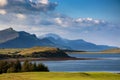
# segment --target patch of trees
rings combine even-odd
[[[37,71],[45,72],[49,72],[49,71],[48,67],[41,63],[40,64],[32,63],[27,60],[24,61],[23,64],[18,60],[17,60],[13,62],[4,61],[0,61],[0,74],[5,73],[10,73],[23,72],[33,72],[34,71],[39,72]]]

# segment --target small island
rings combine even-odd
[[[23,48],[19,49],[20,48],[9,49],[0,49],[0,60],[12,61],[16,61],[14,60],[19,59],[21,61],[25,61],[27,59],[31,61],[48,61],[57,60],[55,61],[60,60],[92,60],[96,58],[77,58],[69,56],[65,51],[58,48],[50,47],[44,47],[36,46],[38,47],[26,48],[21,49]]]

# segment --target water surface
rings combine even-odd
[[[68,54],[71,56],[81,58],[79,57],[84,58],[105,58],[102,60],[73,60],[57,61],[36,61],[37,63],[41,63],[41,62],[48,66],[48,68],[51,70],[49,71],[53,71],[57,72],[55,71],[62,72],[81,72],[88,71],[86,72],[91,71],[98,71],[113,72],[120,72],[120,54]]]

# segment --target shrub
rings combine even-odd
[[[39,65],[38,63],[37,70],[38,71],[42,71],[49,72],[48,67],[41,63]]]

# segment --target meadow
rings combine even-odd
[[[80,72],[82,73],[76,72],[27,72],[23,73],[10,73],[0,74],[0,80],[120,80],[120,74],[116,73],[111,73],[97,72],[86,72],[84,73]]]

